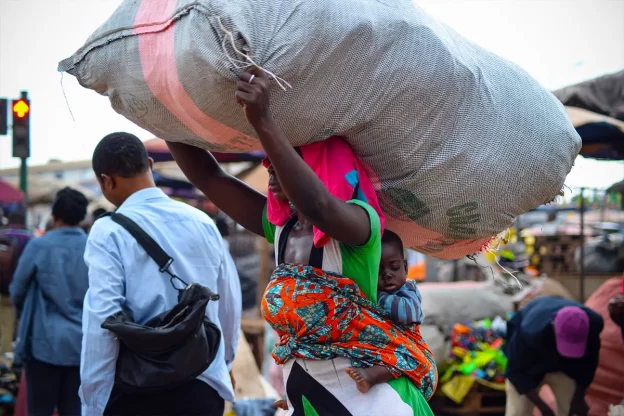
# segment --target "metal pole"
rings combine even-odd
[[[30,152],[30,125],[28,125],[28,142],[26,147],[29,151],[21,157],[20,172],[20,188],[23,193],[24,197],[23,203],[24,205],[24,215],[25,219],[24,222],[27,229],[28,227],[28,220],[27,216],[28,208],[28,174],[27,159]],[[20,95],[22,99],[28,100],[28,91],[21,91]],[[30,117],[30,114],[27,115]]]
[[[585,209],[584,192],[585,188],[581,188],[580,193],[580,238],[581,242],[580,249],[579,280],[579,291],[580,301],[584,303],[584,292],[585,288],[584,281],[585,276],[584,259],[585,250],[584,249],[585,240],[584,227],[584,213]]]
[[[27,229],[28,227],[28,179],[27,158],[21,158],[20,173],[20,188],[23,194],[24,214],[24,225]]]
[[[24,202],[27,203],[27,194],[28,190],[27,177],[28,176],[27,171],[27,159],[25,158],[20,158],[21,160],[20,171],[20,188],[21,190],[24,194]]]

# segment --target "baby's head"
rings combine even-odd
[[[406,283],[407,277],[407,261],[405,260],[403,244],[399,236],[391,231],[386,230],[382,238],[382,255],[379,269],[378,290],[384,292],[391,293],[401,288]]]

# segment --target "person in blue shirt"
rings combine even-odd
[[[174,259],[170,270],[189,284],[198,283],[221,295],[219,300],[208,304],[205,316],[222,331],[221,344],[214,361],[206,371],[197,378],[180,386],[163,391],[128,394],[114,387],[116,361],[120,345],[113,333],[101,328],[101,324],[110,316],[126,308],[137,324],[144,324],[152,318],[174,307],[178,302],[178,293],[160,272],[158,266],[127,231],[108,217],[98,219],[91,228],[84,257],[89,269],[89,286],[84,305],[80,395],[82,400],[82,416],[121,415],[180,415],[223,416],[224,400],[232,401],[234,397],[232,381],[229,374],[237,346],[240,331],[241,309],[241,292],[239,279],[232,259],[216,226],[209,216],[185,203],[172,200],[155,186],[151,170],[152,162],[139,138],[126,133],[113,133],[102,139],[93,153],[93,169],[106,199],[119,208],[115,211],[132,219]]]
[[[599,362],[600,337],[604,324],[602,317],[594,311],[575,301],[558,297],[541,297],[530,302],[509,321],[505,344],[503,349],[508,359],[506,393],[507,391],[507,416],[520,416],[531,415],[534,406],[538,407],[543,415],[554,415],[553,410],[541,400],[538,394],[541,384],[548,384],[556,399],[557,415],[563,416],[574,415],[587,415],[589,409],[585,401],[585,392],[593,379]]]
[[[83,258],[88,235],[77,225],[86,217],[88,201],[82,193],[68,187],[58,192],[52,207],[53,228],[43,236],[28,242],[20,258],[9,289],[13,305],[20,316],[16,354],[18,361],[23,360],[27,383],[27,403],[29,416],[50,416],[56,408],[60,416],[80,415],[80,403],[78,392],[80,381],[79,366],[81,349],[83,300],[88,287],[88,273]]]

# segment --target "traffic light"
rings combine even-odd
[[[8,131],[8,100],[3,98],[0,98],[0,135],[6,135]]]
[[[12,120],[13,142],[13,157],[26,158],[30,157],[30,102],[24,93],[21,98],[17,100],[13,100],[12,107]]]

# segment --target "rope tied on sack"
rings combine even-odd
[[[502,266],[497,258],[502,244],[508,244],[510,230],[508,229],[494,237],[487,243],[482,246],[480,252],[490,253],[494,255],[493,261],[501,271],[502,277],[497,275],[491,265],[481,265],[477,259],[478,252],[465,256],[470,260],[479,268],[489,270],[493,282],[498,283],[509,289],[522,290],[523,286],[519,279],[515,275],[519,271],[511,271]],[[510,276],[515,282],[515,284],[511,284],[504,278],[502,276]]]
[[[264,68],[258,64],[247,54],[238,49],[235,43],[233,32],[227,30],[223,24],[221,18],[217,16],[217,21],[221,30],[223,31],[224,35],[221,45],[224,53],[231,64],[238,69],[244,69],[250,66],[255,66],[264,71],[268,75],[273,78],[280,88],[285,91],[289,88],[292,88],[292,85],[272,72]],[[244,58],[244,60],[236,59],[231,56],[230,55],[227,50],[226,44],[228,40],[233,50],[238,54],[239,57]]]

